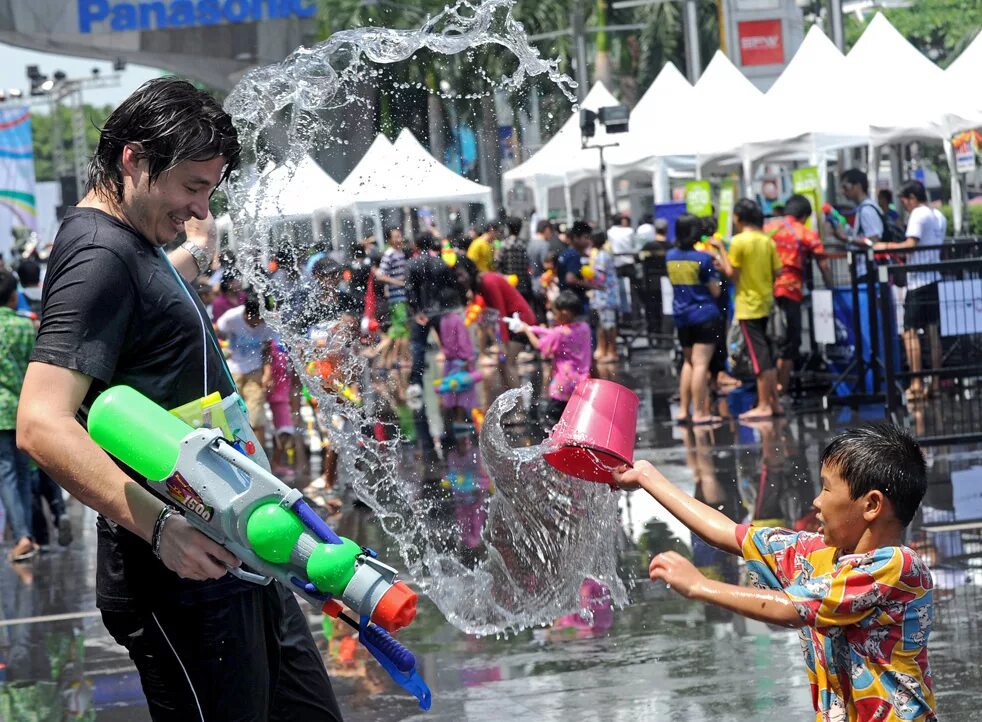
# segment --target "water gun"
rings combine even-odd
[[[436,379],[433,383],[436,392],[441,394],[468,390],[476,383],[483,379],[483,374],[479,371],[470,372],[462,370],[450,374],[442,378]]]
[[[309,507],[298,490],[293,490],[230,445],[219,429],[193,428],[129,386],[113,386],[100,395],[91,406],[88,421],[89,434],[100,447],[147,479],[150,489],[167,502],[179,507],[190,524],[241,559],[243,566],[228,571],[243,580],[264,586],[274,579],[331,616],[357,628],[361,642],[401,687],[415,696],[424,710],[430,707],[432,694],[417,671],[415,656],[389,634],[414,621],[418,596],[403,582],[396,580],[397,571],[377,559],[377,553],[337,534]],[[343,611],[346,606],[356,617]]]
[[[472,408],[471,411],[471,418],[476,432],[480,433],[481,427],[483,426],[485,415],[479,408]]]
[[[510,286],[517,288],[519,281],[519,276],[516,274],[509,274],[506,278]]]
[[[486,307],[486,303],[482,295],[478,294],[475,297],[473,302],[467,306],[465,314],[465,326],[471,326],[478,320],[483,313]]]
[[[587,281],[591,281],[595,278],[596,274],[595,270],[592,266],[588,265],[583,265],[580,270],[580,275],[583,280]]]
[[[829,203],[822,204],[822,211],[826,218],[830,222],[844,230],[849,229],[849,223],[843,215]]]
[[[450,268],[455,267],[457,260],[457,254],[447,238],[442,241],[441,254],[441,258]]]
[[[332,388],[344,399],[357,406],[361,405],[362,401],[357,392],[338,378],[335,365],[330,359],[323,359],[308,362],[306,369],[308,375],[321,378],[328,387]]]
[[[541,285],[545,288],[549,287],[555,279],[555,273],[551,270],[545,270],[541,276],[540,281]]]

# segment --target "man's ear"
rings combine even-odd
[[[878,490],[872,490],[865,495],[863,514],[864,520],[871,522],[876,519],[884,513],[888,505],[888,501],[882,492]]]
[[[123,176],[129,176],[135,184],[136,180],[143,171],[144,160],[141,154],[142,148],[137,144],[125,144],[121,154],[120,163]]]

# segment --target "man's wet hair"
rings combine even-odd
[[[102,129],[98,146],[88,168],[88,189],[98,191],[119,202],[123,197],[123,178],[121,160],[124,147],[131,144],[139,147],[138,156],[148,161],[149,183],[154,184],[161,174],[186,161],[209,161],[221,155],[225,161],[222,182],[239,166],[241,149],[231,118],[214,98],[187,81],[170,77],[150,80],[142,85],[111,113]]]
[[[584,309],[582,300],[572,291],[566,290],[561,292],[553,303],[553,309],[557,311],[570,311],[575,316],[579,316],[583,314]]]
[[[879,490],[892,504],[896,517],[905,527],[911,522],[926,492],[926,462],[918,444],[907,432],[890,424],[880,423],[850,429],[835,437],[824,450],[820,462],[822,467],[833,468],[849,486],[850,496],[854,500],[874,490]]]

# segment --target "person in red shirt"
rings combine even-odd
[[[499,317],[498,332],[502,352],[507,355],[504,367],[505,379],[509,386],[514,386],[514,360],[523,345],[518,341],[511,339],[505,319],[517,314],[521,321],[529,325],[536,325],[535,317],[529,304],[516,288],[512,286],[504,276],[495,272],[478,272],[477,267],[470,259],[458,257],[455,267],[458,283],[463,293],[469,292],[473,298],[478,295],[483,296],[487,308],[496,310]]]
[[[815,256],[826,286],[832,288],[831,275],[828,259],[824,258],[824,247],[817,233],[803,224],[812,216],[812,205],[806,197],[797,194],[791,196],[785,204],[785,216],[768,221],[763,231],[773,238],[781,266],[774,283],[774,297],[785,318],[786,324],[786,335],[780,346],[777,367],[779,393],[788,393],[791,374],[796,363],[801,343],[802,317],[801,313],[804,279],[809,258]]]

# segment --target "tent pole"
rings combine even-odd
[[[747,198],[753,198],[753,160],[745,153],[742,158],[742,165],[744,181],[744,196]]]
[[[564,182],[564,198],[566,209],[566,218],[567,224],[571,225],[574,221],[573,214],[573,206],[572,201],[571,188],[568,182]]]
[[[869,190],[871,197],[875,198],[877,192],[879,168],[879,147],[872,141],[870,141],[867,154],[867,174],[869,182]]]
[[[956,235],[960,234],[962,230],[963,214],[963,200],[960,174],[957,171],[957,166],[953,146],[950,137],[944,137],[943,142],[945,156],[949,166],[951,190],[951,206],[953,222],[952,235]]]

